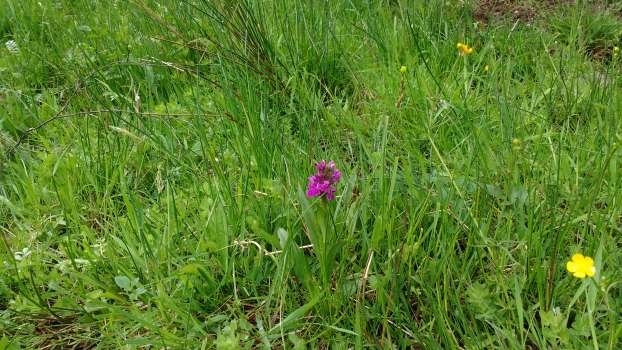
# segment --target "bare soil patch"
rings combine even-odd
[[[566,6],[571,4],[574,0],[539,0],[535,1],[515,0],[480,0],[474,10],[474,18],[481,23],[485,25],[492,22],[508,20],[515,21],[519,21],[523,23],[530,24],[538,17],[557,6]]]

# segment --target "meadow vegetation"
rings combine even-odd
[[[622,349],[622,56],[622,6],[617,1],[263,0],[0,0],[0,349],[392,349]],[[333,161],[340,174],[331,179],[335,198],[323,187],[307,196],[308,180],[320,160]]]

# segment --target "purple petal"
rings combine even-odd
[[[332,192],[328,192],[327,194],[326,192],[326,196],[327,200],[334,200],[335,198],[334,194]]]
[[[319,173],[323,173],[326,167],[326,162],[324,159],[316,164],[316,168]]]
[[[341,176],[341,172],[339,170],[335,170],[332,177],[332,182],[335,183],[339,182]]]
[[[307,194],[308,197],[315,197],[320,195],[322,193],[315,188],[311,188],[313,189],[309,189],[306,194]]]

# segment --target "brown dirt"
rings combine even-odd
[[[574,0],[538,0],[534,1],[516,0],[480,0],[477,4],[474,10],[474,18],[484,25],[494,22],[504,20],[518,21],[523,23],[530,24],[545,11],[557,6],[563,5],[567,5]]]

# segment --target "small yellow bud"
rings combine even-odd
[[[456,46],[457,48],[460,52],[460,54],[465,55],[467,55],[473,53],[474,49],[466,44],[458,42]]]
[[[400,73],[404,74],[405,73],[407,72],[407,67],[402,65],[400,68]]]
[[[484,67],[484,72],[488,72],[489,70],[489,65],[486,64]]]

